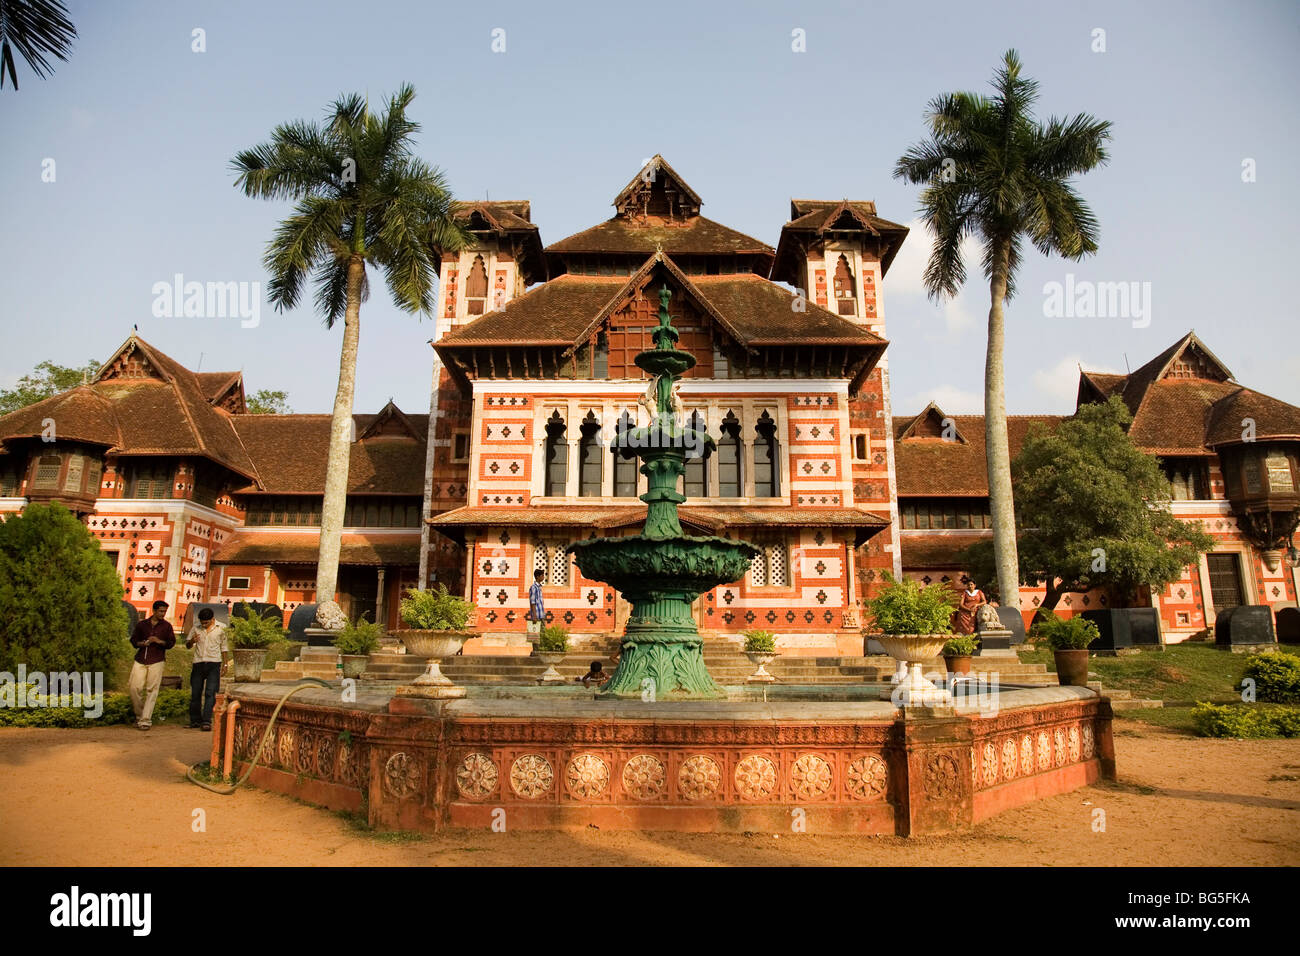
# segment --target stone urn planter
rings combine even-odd
[[[881,634],[872,635],[882,646],[887,654],[908,668],[892,691],[890,699],[907,706],[943,704],[951,702],[951,695],[944,689],[937,687],[924,677],[922,667],[933,662],[951,635],[943,634]]]
[[[556,669],[556,665],[561,663],[566,656],[566,652],[548,651],[537,651],[536,655],[546,668],[537,680],[539,684],[564,683],[565,679]]]
[[[745,655],[751,663],[757,667],[754,673],[745,678],[747,682],[775,682],[776,678],[766,670],[766,666],[776,658],[776,652],[765,652],[745,651]]]
[[[233,681],[238,683],[249,682],[260,682],[260,676],[268,652],[268,648],[236,648],[232,650],[233,660]]]
[[[369,655],[361,654],[341,654],[343,676],[346,678],[360,678],[362,674],[368,666]]]
[[[398,687],[398,696],[416,696],[437,699],[464,698],[466,689],[457,685],[440,671],[440,661],[455,655],[469,638],[476,636],[476,631],[426,630],[406,629],[397,632],[408,653],[427,659],[429,663],[425,672],[409,685]]]
[[[1088,677],[1089,657],[1089,650],[1084,649],[1057,649],[1053,651],[1055,666],[1060,686],[1086,686]]]

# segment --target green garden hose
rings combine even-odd
[[[276,718],[286,701],[297,692],[312,686],[317,686],[327,689],[332,689],[330,684],[317,678],[302,678],[281,697],[270,718],[258,748],[252,760],[242,776],[233,785],[218,787],[195,778],[195,771],[206,762],[201,761],[190,767],[186,777],[194,784],[219,795],[231,795],[244,783],[257,765],[271,735]]]

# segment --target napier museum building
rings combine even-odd
[[[769,629],[787,655],[861,655],[861,605],[889,572],[937,584],[963,581],[960,550],[990,529],[982,416],[948,416],[936,405],[900,414],[891,406],[883,286],[908,229],[879,216],[872,201],[795,199],[774,247],[701,215],[702,198],[658,156],[614,197],[612,218],[546,246],[526,200],[460,203],[474,245],[442,258],[430,408],[416,412],[388,406],[355,416],[337,598],[350,618],[366,615],[395,628],[398,596],[407,588],[439,582],[474,599],[480,632],[465,653],[510,653],[524,644],[528,585],[541,569],[547,614],[577,638],[612,639],[629,610],[612,588],[583,578],[564,549],[573,541],[640,530],[646,478],[612,450],[619,433],[646,422],[646,376],[632,358],[649,347],[661,288],[667,286],[680,343],[697,361],[678,387],[685,414],[717,444],[689,460],[680,515],[687,532],[744,538],[762,549],[745,578],[700,596],[694,610],[705,639],[736,640],[745,628]],[[247,414],[241,373],[193,372],[133,334],[88,383],[0,418],[0,512],[19,511],[30,502],[59,501],[78,514],[116,565],[127,599],[143,611],[163,597],[179,621],[191,602],[268,602],[289,613],[312,599],[330,416]],[[1133,414],[1132,438],[1163,462],[1176,516],[1203,522],[1216,546],[1162,592],[1148,595],[1169,643],[1204,633],[1221,609],[1242,605],[1269,605],[1284,639],[1297,627],[1297,572],[1290,549],[1300,512],[1300,409],[1242,386],[1207,345],[1190,332],[1128,376],[1081,372],[1078,403],[1120,396]],[[1106,593],[1067,595],[1058,614],[1106,607]],[[1012,455],[1033,422],[1055,425],[1057,416],[1011,416]],[[1043,592],[1026,588],[1020,610],[1028,618]]]

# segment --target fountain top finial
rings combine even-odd
[[[671,324],[671,317],[668,311],[668,303],[672,293],[665,283],[659,292],[660,306],[658,316],[659,324],[652,333],[652,338],[658,350],[671,350],[675,348],[679,335],[677,331]]]

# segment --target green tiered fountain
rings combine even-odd
[[[618,667],[601,697],[680,700],[724,698],[725,692],[711,677],[704,664],[703,643],[691,611],[692,602],[703,592],[741,578],[760,551],[750,543],[726,538],[686,536],[681,528],[677,508],[686,498],[676,490],[689,448],[702,452],[714,442],[706,433],[685,426],[674,393],[675,382],[697,362],[692,354],[675,348],[679,336],[668,313],[669,288],[660,289],[659,324],[651,335],[656,348],[637,354],[635,363],[655,378],[645,400],[651,423],[620,435],[619,455],[644,460],[639,470],[648,478],[648,491],[640,498],[649,506],[641,534],[618,538],[595,538],[571,544],[568,549],[585,578],[610,583],[632,604]]]

